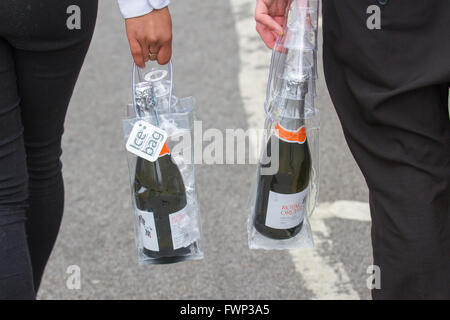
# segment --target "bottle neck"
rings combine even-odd
[[[302,127],[303,127],[305,123],[304,119],[305,109],[305,100],[299,100],[285,99],[285,106],[283,106],[283,111],[281,114],[278,124],[284,128],[288,130],[296,131]]]
[[[283,112],[275,128],[275,133],[278,138],[286,142],[291,143],[298,143],[303,144],[306,140],[306,133],[304,117],[304,100],[294,100],[286,99],[286,104]]]

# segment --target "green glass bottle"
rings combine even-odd
[[[267,145],[267,155],[272,158],[271,149],[272,143],[278,144],[279,160],[279,168],[276,174],[266,175],[261,174],[261,169],[268,168],[273,165],[272,161],[266,164],[260,164],[254,216],[254,225],[257,231],[268,238],[277,239],[289,239],[298,234],[302,228],[306,212],[305,208],[311,167],[311,159],[303,116],[304,112],[304,100],[286,99],[283,115],[276,125],[275,132],[270,138]]]
[[[185,188],[180,170],[172,158],[168,148],[165,144],[156,162],[151,162],[141,158],[137,159],[134,187],[136,205],[138,210],[140,235],[143,245],[143,253],[149,257],[156,258],[162,263],[169,263],[183,260],[183,256],[189,255],[196,247],[196,243],[190,240],[189,229],[190,225],[189,216],[186,211],[187,200]]]

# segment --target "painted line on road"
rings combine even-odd
[[[349,278],[342,263],[331,263],[327,257],[322,257],[317,249],[325,242],[329,245],[333,243],[328,239],[329,233],[325,223],[325,219],[333,217],[363,221],[370,221],[367,204],[350,201],[339,201],[332,203],[324,203],[318,206],[311,220],[311,224],[314,231],[316,249],[289,250],[295,265],[296,271],[300,273],[308,289],[312,291],[316,299],[359,299],[359,295],[353,288]],[[235,22],[235,26],[239,41],[239,53],[241,65],[239,76],[240,92],[247,117],[249,128],[254,129],[261,128],[264,122],[264,113],[263,109],[268,72],[268,64],[271,52],[266,49],[255,30],[255,23],[253,17],[255,0],[230,0]],[[257,154],[258,150],[250,150]]]
[[[230,0],[235,22],[235,26],[238,37],[240,64],[239,80],[240,94],[242,98],[245,112],[246,112],[249,129],[257,129],[262,128],[265,118],[264,111],[265,94],[269,68],[268,67],[268,61],[270,61],[271,53],[260,39],[255,29],[255,22],[253,18],[253,14],[255,5],[255,0]],[[258,151],[258,144],[249,146],[253,148],[248,152],[251,152],[250,159],[257,159]]]
[[[369,204],[355,201],[337,201],[332,203],[325,203],[319,204],[310,220],[311,228],[313,232],[316,248],[312,249],[302,249],[290,250],[296,269],[301,275],[306,284],[307,288],[312,291],[317,299],[344,300],[355,300],[360,299],[359,294],[354,290],[349,277],[342,263],[329,261],[328,257],[324,257],[319,254],[320,249],[326,244],[327,251],[333,250],[333,243],[330,238],[330,234],[326,224],[325,220],[331,218],[337,218],[361,221],[370,222],[370,217]]]
[[[368,203],[355,201],[348,201],[343,200],[329,203],[328,202],[320,204],[316,209],[313,215],[313,219],[318,216],[322,219],[335,217],[337,218],[367,222],[371,222],[370,212],[370,208]]]

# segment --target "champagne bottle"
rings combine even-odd
[[[144,254],[152,258],[159,258],[161,263],[168,263],[183,260],[183,256],[190,254],[197,244],[190,242],[189,229],[189,217],[186,211],[187,200],[185,188],[182,177],[178,167],[171,157],[169,148],[165,144],[158,158],[154,163],[141,158],[137,158],[134,187],[136,205],[138,210],[140,235],[143,245]]]
[[[308,187],[311,165],[311,157],[308,145],[304,121],[304,104],[305,100],[283,99],[283,114],[276,125],[275,132],[270,138],[267,145],[267,155],[272,158],[271,149],[272,143],[278,144],[279,150],[279,171],[273,175],[261,175],[261,168],[271,167],[272,161],[266,164],[260,164],[260,172],[257,190],[257,196],[255,205],[254,226],[262,235],[274,239],[289,239],[298,234],[302,228],[305,215],[305,204],[308,191]]]

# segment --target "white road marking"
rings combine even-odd
[[[306,284],[307,288],[312,291],[317,299],[348,300],[360,299],[359,295],[353,288],[349,278],[342,263],[338,262],[332,262],[326,257],[320,256],[317,249],[325,243],[327,244],[327,250],[332,250],[333,245],[325,220],[329,218],[337,218],[361,221],[370,222],[369,204],[355,201],[339,201],[331,203],[322,203],[317,207],[310,220],[316,247],[315,249],[304,249],[290,250],[296,269],[301,275]]]
[[[271,52],[267,50],[257,34],[253,17],[255,0],[230,0],[235,20],[236,31],[239,39],[239,51],[241,66],[239,77],[240,90],[250,129],[262,128],[264,121],[264,113],[263,109],[268,73],[268,64]],[[332,263],[325,257],[320,256],[317,249],[290,250],[296,269],[301,275],[308,289],[312,291],[316,299],[359,299],[359,295],[353,288],[342,263]],[[311,220],[311,224],[315,239],[316,247],[320,247],[325,242],[329,245],[333,245],[329,238],[329,232],[325,222],[326,218],[335,217],[363,221],[370,221],[368,205],[364,203],[349,201],[339,201],[332,203],[324,203],[318,206]],[[251,150],[257,153],[258,150]]]
[[[253,14],[255,5],[255,0],[230,0],[235,20],[235,25],[238,36],[239,46],[239,52],[241,67],[239,75],[239,83],[240,91],[247,117],[249,129],[258,129],[262,128],[265,120],[264,107],[266,87],[268,76],[268,61],[270,61],[271,53],[260,39],[255,29],[256,24],[253,18]],[[253,145],[250,152],[253,152],[250,159],[256,159],[258,145]]]
[[[342,263],[332,263],[325,258],[319,255],[316,249],[307,248],[305,249],[291,250],[291,255],[297,271],[301,274],[303,280],[306,284],[306,288],[313,292],[315,299],[328,300],[359,300],[360,298],[358,294],[354,289],[346,272]]]
[[[366,222],[370,222],[371,221],[369,204],[364,202],[352,201],[344,201],[343,200],[330,203],[323,203],[318,206],[313,214],[313,218],[319,217],[322,219],[328,218],[335,217],[343,219],[354,220]]]

